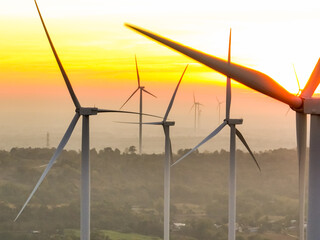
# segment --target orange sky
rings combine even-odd
[[[209,124],[217,115],[217,104],[215,98],[224,99],[224,77],[175,52],[153,42],[124,27],[122,23],[127,22],[146,28],[177,41],[222,58],[226,58],[227,52],[229,28],[233,28],[232,45],[232,61],[264,72],[272,77],[291,92],[297,92],[298,88],[292,66],[293,63],[303,87],[319,57],[320,49],[320,34],[317,30],[320,25],[320,4],[316,1],[230,1],[226,2],[202,0],[198,1],[163,1],[155,3],[151,1],[134,1],[122,0],[111,3],[103,0],[61,1],[38,0],[38,3],[55,46],[80,101],[83,105],[113,108],[117,109],[136,87],[136,75],[133,55],[137,54],[142,85],[158,96],[157,100],[149,98],[150,104],[145,103],[145,109],[161,115],[186,64],[191,63],[183,81],[172,117],[185,120],[191,106],[193,91],[206,107],[203,111],[203,125]],[[74,109],[71,101],[45,35],[33,1],[13,0],[0,2],[0,100],[3,111],[8,117],[2,125],[12,127],[11,122],[26,123],[22,119],[11,121],[10,118],[17,118],[22,110],[26,119],[32,119],[32,115],[38,110],[50,118],[54,118],[53,110],[60,112],[61,118]],[[260,110],[253,107],[244,111],[241,107],[248,105],[247,95],[252,104],[261,100],[249,98],[259,95],[233,83],[235,96],[240,95],[241,99],[234,98],[233,113],[254,118],[259,121]],[[280,111],[287,108],[271,100],[268,112],[272,112],[275,107]],[[128,110],[136,110],[138,98],[127,106]],[[30,122],[34,129],[36,123]],[[42,126],[44,131],[49,126]],[[42,120],[40,116],[38,126]]]

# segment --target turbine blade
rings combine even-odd
[[[299,90],[300,93],[301,89],[301,88],[299,80],[297,75],[296,70],[294,66],[294,65],[293,63],[293,67],[295,75],[297,82]]]
[[[223,74],[251,88],[269,96],[287,104],[295,108],[299,108],[302,104],[302,100],[298,97],[290,93],[281,86],[274,80],[265,74],[255,70],[233,63],[229,63],[226,61],[191,48],[178,43],[142,29],[135,26],[128,24],[124,25],[155,40],[186,55]]]
[[[47,37],[52,50],[57,62],[61,72],[66,84],[70,95],[73,101],[76,108],[80,108],[81,106],[75,94],[68,77],[59,58],[52,41],[48,32],[41,14],[38,6],[36,0],[34,0],[35,4],[41,20],[43,26]]]
[[[134,114],[140,115],[140,113],[138,112],[127,111],[117,110],[100,109],[99,109],[96,111],[99,113],[119,113]],[[162,117],[155,115],[150,114],[142,113],[142,115],[147,116],[158,118],[162,119]]]
[[[136,54],[135,56],[135,60],[136,68],[137,76],[138,84],[138,88],[140,88],[140,80],[138,67]]]
[[[260,172],[261,172],[261,169],[259,164],[250,148],[245,139],[241,133],[237,128],[236,130],[236,134],[246,148],[255,162]]]
[[[296,129],[297,143],[297,147],[299,166],[299,232],[300,238],[298,239],[304,240],[304,227],[305,207],[305,169],[306,161],[307,143],[306,145],[307,139],[307,115],[302,113],[296,112]]]
[[[124,103],[120,108],[121,110],[124,106],[133,96],[139,89],[139,86],[130,96]]]
[[[163,125],[163,122],[143,122],[142,124],[149,125]],[[116,123],[132,124],[140,124],[139,122],[130,122],[120,121],[116,121]]]
[[[37,183],[29,196],[27,200],[24,204],[20,211],[14,220],[15,221],[17,220],[31,199],[40,185],[43,181],[49,171],[61,153],[63,149],[67,143],[75,127],[80,116],[78,113],[76,113],[69,126],[67,130],[57,148],[54,154],[50,160],[47,166]]]
[[[317,63],[307,83],[301,93],[300,97],[305,98],[311,98],[314,92],[318,86],[320,81],[320,58],[319,58]]]
[[[194,106],[196,103],[196,101],[194,91],[193,94]]]
[[[219,126],[211,133],[197,145],[183,156],[180,158],[175,162],[170,166],[172,166],[176,165],[178,163],[193,152],[197,149],[202,145],[215,136],[228,124],[225,121]]]
[[[229,76],[227,76],[226,93],[226,119],[229,119],[230,117],[231,98],[231,80]],[[230,27],[229,41],[228,58],[228,64],[230,64],[231,56],[231,29]]]
[[[185,68],[179,81],[174,92],[170,102],[168,106],[167,110],[163,119],[164,123],[166,121],[168,116],[173,104],[176,94],[180,85],[182,79],[188,67],[188,63],[186,67],[187,68]]]
[[[158,98],[156,96],[143,88],[142,90],[148,94],[156,98]]]

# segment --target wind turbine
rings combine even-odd
[[[163,129],[164,129],[165,141],[165,150],[164,173],[164,240],[169,240],[170,232],[170,169],[172,161],[172,149],[170,135],[169,130],[170,126],[174,126],[176,122],[172,121],[167,121],[168,116],[172,107],[174,100],[182,79],[188,67],[188,65],[187,65],[184,70],[170,101],[167,109],[162,121],[160,122],[145,122],[141,124],[152,125],[162,125]],[[132,122],[121,122],[123,123],[136,124],[138,123]]]
[[[311,114],[310,123],[310,137],[309,160],[309,185],[307,237],[307,240],[318,240],[320,233],[319,223],[320,219],[320,189],[319,185],[320,181],[320,149],[318,145],[320,141],[320,99],[311,97],[320,83],[320,58],[318,61],[307,83],[299,96],[290,93],[269,76],[259,71],[223,60],[216,57],[191,48],[178,43],[132,25],[126,24],[126,26],[139,32],[205,65],[220,73],[225,75],[259,92],[284,103],[290,106],[296,113],[296,125],[297,145],[299,165],[299,182],[300,220],[301,222],[303,212],[301,205],[301,200],[304,199],[303,191],[304,181],[304,173],[306,154],[307,114]],[[301,223],[300,221],[300,239],[304,239],[304,235],[302,231]]]
[[[54,154],[50,160],[43,173],[26,201],[18,214],[14,220],[15,221],[17,220],[31,199],[53,165],[67,143],[80,117],[82,116],[82,144],[81,177],[81,240],[90,240],[90,168],[89,145],[89,117],[92,115],[96,115],[99,113],[106,113],[110,112],[119,113],[134,113],[132,112],[113,110],[99,109],[95,107],[82,107],[79,102],[75,94],[68,77],[59,58],[48,32],[44,22],[37,4],[36,0],[35,0],[35,4],[44,29],[50,45],[65,82],[68,89],[70,95],[75,106],[75,114],[71,122],[57,148]]]
[[[243,136],[240,132],[235,125],[242,124],[243,120],[241,119],[234,119],[230,118],[231,96],[231,81],[230,77],[227,77],[226,86],[226,118],[221,125],[210,134],[202,141],[196,146],[175,162],[172,166],[176,164],[182,160],[187,156],[197,149],[216,135],[228,124],[230,128],[230,168],[229,177],[230,175],[229,184],[229,214],[228,240],[235,240],[236,210],[236,167],[235,156],[236,146],[235,137],[237,136],[241,141],[247,149],[254,160],[256,164],[260,171],[261,171],[260,167],[252,152]],[[228,58],[228,63],[230,63],[231,53],[231,28],[230,31],[229,39]]]
[[[140,85],[140,79],[138,67],[136,55],[135,54],[135,59],[136,69],[137,75],[138,85],[137,89],[133,92],[125,102],[120,108],[121,110],[125,105],[134,95],[139,89],[140,93],[140,96],[139,113],[139,154],[143,153],[142,152],[142,105],[143,101],[142,100],[142,96],[143,92],[144,92],[156,98],[157,97],[145,89],[145,87]]]
[[[167,121],[168,116],[172,107],[174,100],[182,79],[187,69],[188,65],[187,65],[183,72],[170,101],[162,122],[158,122],[148,123],[145,124],[158,125],[162,125],[164,131],[165,139],[165,151],[164,174],[164,240],[169,240],[170,232],[170,169],[172,161],[172,148],[169,130],[170,126],[174,126],[175,122],[173,121]]]

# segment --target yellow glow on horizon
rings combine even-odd
[[[258,3],[253,1],[221,3],[217,6],[211,1],[200,1],[196,4],[187,4],[182,7],[179,1],[175,2],[170,1],[170,9],[166,5],[169,1],[165,1],[157,7],[147,1],[140,1],[134,4],[128,1],[106,3],[100,0],[88,1],[54,1],[40,0],[38,3],[57,51],[74,87],[93,86],[105,87],[110,86],[134,86],[136,79],[134,54],[137,54],[142,82],[155,83],[160,82],[164,84],[177,80],[186,63],[192,63],[185,80],[186,84],[203,84],[223,86],[225,82],[225,77],[181,55],[151,41],[123,27],[123,22],[131,22],[205,52],[226,59],[229,27],[233,27],[232,46],[232,61],[262,71],[276,80],[290,92],[296,93],[298,89],[292,65],[295,64],[301,87],[305,84],[319,56],[320,48],[318,43],[320,38],[314,27],[320,25],[320,19],[318,15],[319,5],[298,4],[290,2],[291,10],[287,10],[288,2],[276,2],[277,10],[272,3]],[[1,7],[0,28],[3,36],[0,40],[1,64],[0,82],[5,88],[7,82],[23,86],[27,83],[34,87],[38,85],[63,86],[63,81],[33,4],[20,0],[14,0]],[[240,84],[234,82],[233,87],[246,88]],[[26,93],[31,92],[26,88]]]

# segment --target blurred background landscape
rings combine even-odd
[[[64,151],[18,221],[14,223],[13,220],[35,184],[55,149],[51,148],[13,148],[9,151],[0,151],[0,187],[1,201],[0,238],[9,240],[36,239],[79,239],[80,203],[80,152],[72,150]],[[149,239],[161,239],[163,232],[163,154],[136,154],[136,147],[130,146],[123,151],[107,147],[98,151],[91,149],[92,207],[91,227],[92,231],[92,240]],[[298,167],[296,151],[288,149],[278,149],[266,151],[256,152],[256,157],[261,166],[261,174],[249,154],[240,150],[237,151],[237,240],[273,240],[296,239],[298,222]],[[228,182],[229,157],[227,150],[201,153],[196,152],[172,168],[171,176],[171,239],[205,240],[203,239],[223,240],[227,239]],[[188,150],[180,148],[174,156],[175,160]]]

